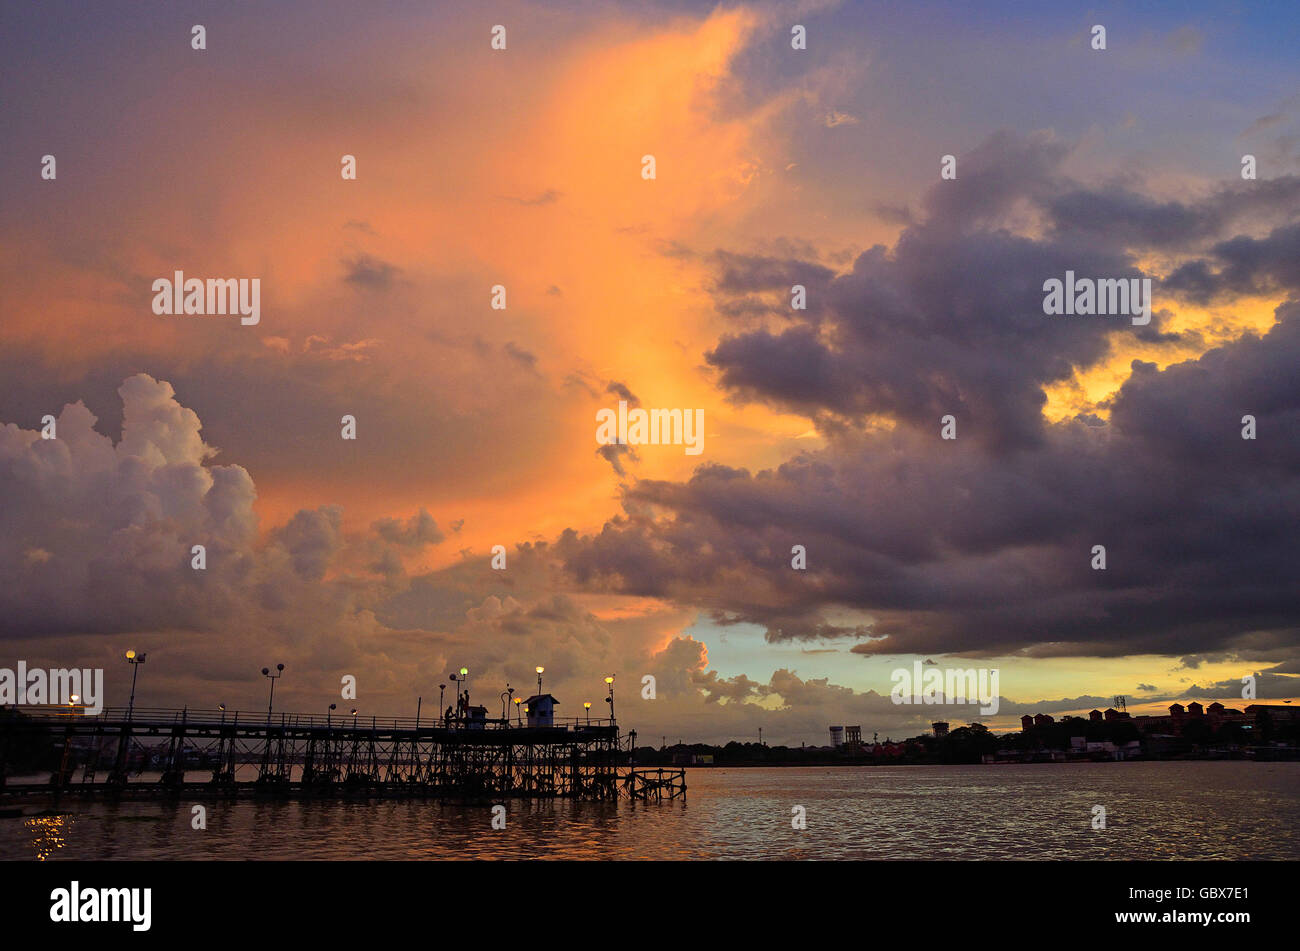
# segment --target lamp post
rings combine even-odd
[[[537,666],[535,670],[537,674],[538,692],[539,697],[542,693],[542,675],[545,669],[543,666]]]
[[[134,698],[138,673],[138,667],[146,661],[146,653],[142,652],[138,654],[134,649],[126,651],[125,658],[133,667],[132,685],[128,709],[128,720],[132,720],[133,712]]]
[[[586,720],[588,727],[590,724],[590,711],[592,704],[590,701],[586,701],[583,705],[586,712]]]
[[[521,705],[523,701],[522,698],[513,698],[513,702],[516,706],[517,724],[522,727],[522,720]]]
[[[264,667],[261,672],[265,676],[271,681],[270,692],[270,696],[268,706],[268,724],[272,716],[273,706],[273,701],[275,681],[283,675],[284,665],[281,663],[276,666],[277,673],[272,674],[268,668]]]
[[[509,702],[513,697],[513,688],[507,683],[507,689],[501,695],[503,706],[503,711],[502,720],[508,723],[508,706]]]
[[[608,695],[605,701],[610,705],[611,723],[615,721],[614,694],[613,688],[614,678],[612,674],[603,679],[608,688]]]
[[[336,703],[331,703],[327,710],[327,729],[332,727],[332,713],[337,707]]]
[[[468,690],[468,670],[465,666],[459,669],[459,676],[455,673],[449,675],[449,679],[454,682],[458,683],[458,688],[457,709],[460,710],[460,698],[463,692],[465,716],[468,716],[469,699]]]
[[[439,706],[438,708],[439,718],[443,720],[443,726],[446,727],[445,716],[445,707],[443,706],[444,694],[446,682],[439,684],[440,696]]]
[[[464,689],[465,697],[466,715],[468,715],[469,700],[468,685],[468,675],[469,671],[466,667],[462,667],[459,671],[462,683],[465,684]]]
[[[226,708],[225,704],[218,704],[218,708],[222,715],[221,718],[221,724],[224,725]]]

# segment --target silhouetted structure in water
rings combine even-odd
[[[635,731],[622,738],[613,719],[513,723],[508,719],[487,719],[485,708],[462,705],[462,716],[421,721],[399,718],[359,720],[291,714],[246,714],[197,715],[186,710],[107,710],[93,717],[65,708],[41,708],[0,719],[0,798],[35,795],[141,797],[186,793],[226,795],[450,797],[475,800],[517,797],[615,798],[630,770]],[[6,782],[10,751],[30,750],[38,738],[56,747],[58,764],[48,784]],[[161,771],[158,780],[139,780],[146,768]],[[208,776],[194,782],[195,772]]]

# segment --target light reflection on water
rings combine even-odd
[[[64,804],[71,815],[0,820],[0,859],[251,859],[450,859],[483,858],[638,859],[1038,859],[1297,859],[1300,850],[1300,763],[1186,762],[1181,763],[1053,764],[966,767],[688,769],[689,794],[685,805],[508,800],[508,830],[492,831],[489,808],[416,801],[221,801],[187,797],[177,803]],[[191,830],[191,805],[207,806],[207,830]],[[791,829],[791,808],[806,806],[807,831]],[[1107,829],[1092,830],[1092,806],[1106,806]]]

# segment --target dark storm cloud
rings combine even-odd
[[[422,507],[418,512],[405,521],[389,517],[375,521],[371,527],[383,540],[400,547],[418,550],[427,546],[441,543],[445,537],[438,527],[435,519]],[[453,530],[459,530],[460,524],[453,522]]]
[[[758,329],[724,337],[705,357],[718,371],[720,383],[737,395],[815,417],[823,411],[847,420],[880,413],[933,432],[942,416],[953,414],[964,436],[1004,450],[1036,445],[1042,436],[1042,388],[1106,357],[1111,334],[1132,324],[1112,318],[1047,318],[1043,313],[1043,281],[1071,270],[1080,276],[1130,278],[1143,276],[1128,253],[1103,240],[1088,241],[1073,235],[1037,240],[1012,233],[1003,224],[1026,205],[1043,207],[1065,186],[1058,168],[1068,151],[1054,142],[1000,135],[959,162],[959,179],[936,186],[927,197],[925,222],[906,228],[892,250],[877,246],[859,255],[850,272],[832,278],[827,270],[797,261],[775,261],[720,254],[721,272],[715,293],[722,313],[734,313],[750,300],[749,294],[802,281],[809,287],[809,310],[784,312],[794,325],[778,330]]]
[[[1245,224],[1290,220],[1300,214],[1300,177],[1285,176],[1274,179],[1236,182],[1194,202],[1158,200],[1126,188],[1073,187],[1048,201],[1045,207],[1054,233],[1094,236],[1126,247],[1156,249],[1189,249],[1222,236],[1227,229]]]
[[[814,317],[780,331],[755,330],[723,338],[706,356],[720,372],[720,384],[738,394],[811,416],[822,410],[847,418],[882,413],[935,432],[943,415],[954,414],[966,436],[1006,448],[1033,445],[1042,435],[1043,385],[1070,378],[1075,366],[1089,366],[1109,353],[1108,335],[1116,325],[1103,319],[1053,319],[1042,314],[1042,281],[1071,269],[1080,274],[1135,278],[1139,273],[1125,256],[1106,251],[1044,244],[1003,232],[988,232],[975,238],[935,224],[907,231],[892,252],[877,246],[858,257],[851,272],[833,281],[824,291],[831,317]]]
[[[1295,575],[1293,527],[1300,518],[1300,468],[1295,463],[1300,396],[1296,386],[1256,394],[1268,401],[1254,409],[1268,440],[1241,440],[1236,400],[1274,359],[1300,359],[1300,315],[1293,309],[1264,341],[1249,339],[1163,373],[1141,373],[1124,385],[1112,424],[1104,430],[1073,423],[1051,426],[1041,448],[998,460],[973,446],[943,448],[902,431],[835,446],[757,475],[716,466],[702,468],[685,484],[641,482],[629,494],[632,501],[674,514],[658,520],[630,517],[613,521],[594,537],[565,536],[558,547],[572,573],[585,583],[712,604],[724,601],[732,619],[765,624],[770,639],[800,639],[866,633],[826,626],[828,605],[852,606],[876,619],[856,653],[1022,650],[1032,654],[1179,652],[1231,647],[1245,631],[1259,649],[1294,648],[1300,607]],[[1200,448],[1179,439],[1188,408],[1212,434]],[[808,547],[807,572],[791,570],[788,553],[795,543]],[[1108,570],[1091,571],[1088,558],[1093,544],[1107,545]]]
[[[1172,314],[1158,308],[1149,326],[1136,326],[1121,318],[1047,318],[1043,313],[1043,281],[1073,271],[1079,277],[1135,278],[1148,276],[1135,265],[1139,255],[1159,250],[1208,248],[1209,258],[1190,260],[1154,288],[1202,301],[1217,295],[1300,290],[1300,225],[1286,224],[1260,240],[1240,234],[1213,244],[1234,224],[1300,217],[1300,177],[1234,184],[1192,201],[1159,201],[1132,190],[1085,187],[1060,171],[1069,148],[1045,137],[998,134],[958,162],[958,179],[935,185],[924,200],[924,216],[903,230],[894,248],[874,247],[860,255],[849,272],[837,276],[817,263],[718,252],[714,296],[718,311],[739,323],[768,314],[792,324],[726,334],[706,355],[722,386],[741,399],[760,401],[827,423],[825,413],[843,422],[878,413],[932,431],[942,415],[955,415],[962,434],[999,449],[1035,446],[1042,435],[1043,389],[1107,357],[1117,333],[1155,344],[1183,339],[1162,329]],[[1008,224],[1028,215],[1047,226],[1041,238],[1015,234]],[[808,287],[808,310],[789,307],[789,287],[797,282]]]
[[[1288,676],[1281,666],[1262,671],[1254,671],[1256,693],[1254,700],[1243,698],[1237,706],[1244,707],[1254,702],[1275,699],[1288,698],[1294,696],[1298,682],[1294,676]],[[1179,696],[1213,698],[1240,696],[1244,685],[1240,679],[1232,679],[1200,685],[1194,684],[1179,691]]]
[[[907,430],[844,439],[759,474],[714,465],[701,467],[687,483],[642,481],[628,491],[629,507],[671,514],[620,517],[592,537],[563,536],[557,548],[575,577],[587,584],[687,600],[725,612],[727,619],[766,625],[769,640],[871,634],[855,653],[1022,651],[1039,655],[1294,649],[1300,637],[1294,534],[1300,513],[1300,387],[1290,369],[1300,357],[1300,303],[1279,309],[1279,322],[1265,338],[1248,337],[1163,371],[1142,368],[1121,388],[1108,426],[1066,422],[1046,427],[1039,447],[999,457],[970,441],[945,442]],[[874,619],[865,632],[827,621],[829,608],[851,607]],[[1241,440],[1241,415],[1255,415],[1261,439]],[[792,570],[789,551],[797,543],[807,548],[808,570]],[[1090,569],[1090,551],[1098,543],[1107,547],[1107,570]]]
[[[807,310],[802,314],[807,318],[815,318],[820,312],[825,297],[817,292],[825,289],[834,275],[831,270],[818,264],[795,260],[785,260],[719,251],[715,256],[717,275],[714,293],[722,312],[735,316],[750,313],[774,312],[780,314],[791,314],[790,299],[792,285],[803,285],[810,293]],[[763,292],[778,295],[781,303],[775,308],[749,295]]]
[[[626,477],[627,473],[623,464],[623,456],[634,462],[639,460],[633,447],[629,445],[613,443],[602,445],[596,449],[596,453],[608,462],[618,476]]]
[[[1049,141],[995,137],[928,197],[924,222],[905,229],[894,247],[869,249],[841,276],[798,270],[800,262],[721,255],[716,294],[727,304],[779,289],[801,273],[825,300],[822,312],[781,314],[792,325],[725,336],[708,355],[731,394],[806,414],[820,425],[830,445],[756,474],[717,464],[701,466],[687,483],[642,480],[625,489],[626,512],[593,535],[564,534],[555,549],[580,584],[692,603],[721,623],[759,623],[770,640],[856,639],[852,653],[1021,653],[1040,656],[1219,653],[1239,659],[1293,652],[1300,643],[1300,598],[1292,531],[1300,518],[1300,301],[1278,307],[1276,325],[1263,337],[1248,335],[1165,370],[1134,360],[1132,374],[1109,404],[1109,422],[1092,413],[1053,425],[1042,418],[1043,387],[1109,357],[1113,336],[1133,333],[1128,321],[1043,316],[1041,282],[1070,269],[1083,276],[1137,277],[1136,256],[1198,235],[1234,287],[1289,286],[1293,224],[1260,239],[1222,234],[1257,197],[1233,188],[1181,206],[1125,194],[1075,232],[1059,227],[1086,192],[1058,171],[1066,151]],[[1030,212],[1050,226],[1038,238],[1014,234],[1006,222]],[[901,423],[888,433],[861,427],[863,418],[879,412]],[[957,416],[958,440],[939,439],[939,416]],[[1092,546],[1106,546],[1107,570],[1090,568]],[[1255,416],[1259,439],[1241,439],[1242,416]],[[794,545],[807,547],[807,570],[790,567]],[[1144,340],[1167,340],[1154,318]],[[1273,194],[1294,195],[1290,181]]]
[[[1197,470],[1210,470],[1224,462],[1224,431],[1239,436],[1242,415],[1254,415],[1260,427],[1270,427],[1254,442],[1243,442],[1251,454],[1233,474],[1253,482],[1252,474],[1267,474],[1280,480],[1300,474],[1300,441],[1297,437],[1296,410],[1298,387],[1295,366],[1300,353],[1300,302],[1293,301],[1278,309],[1279,321],[1265,337],[1248,334],[1232,344],[1206,352],[1200,359],[1173,365],[1160,372],[1150,364],[1135,362],[1135,376],[1119,391],[1112,405],[1111,423],[1150,449],[1151,454]]]
[[[640,401],[631,391],[629,387],[624,383],[619,381],[610,381],[606,387],[606,392],[617,395],[619,399],[627,401],[629,405],[634,407],[639,406]]]
[[[1051,202],[1048,209],[1057,230],[1117,237],[1127,245],[1179,246],[1217,234],[1222,224],[1217,215],[1211,215],[1179,202],[1158,202],[1146,196],[1128,191],[1101,191],[1080,188],[1063,195]]]
[[[390,263],[366,254],[360,254],[344,262],[345,269],[344,282],[369,290],[383,291],[392,287],[400,273],[400,269]]]
[[[1300,291],[1300,225],[1295,224],[1275,229],[1263,239],[1241,235],[1215,245],[1209,256],[1188,262],[1175,270],[1163,284],[1166,288],[1196,303],[1206,303],[1225,297],[1274,293],[1282,291],[1294,294]]]
[[[530,372],[536,373],[538,359],[536,355],[511,341],[507,341],[503,346],[503,350],[508,356]]]

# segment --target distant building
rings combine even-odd
[[[1021,717],[1022,729],[1023,732],[1029,732],[1033,729],[1034,723],[1033,717],[1027,714]]]
[[[837,748],[843,745],[844,739],[844,726],[830,726],[829,729],[832,747]]]
[[[1089,720],[1095,722],[1103,720],[1103,712],[1097,709],[1093,709],[1089,714]]]
[[[860,748],[862,743],[861,730],[861,725],[845,726],[845,741],[846,745],[856,750]]]
[[[1096,759],[1107,759],[1122,760],[1134,756],[1141,756],[1141,743],[1137,740],[1133,740],[1120,744],[1116,744],[1111,741],[1086,741],[1086,753]]]
[[[1222,703],[1216,701],[1206,706],[1206,715],[1213,729],[1217,731],[1223,724],[1237,724],[1244,725],[1251,719],[1240,710],[1225,707]]]
[[[1118,711],[1113,708],[1108,708],[1103,715],[1105,721],[1111,721],[1131,719],[1131,715],[1124,711]]]
[[[685,766],[696,765],[711,765],[715,762],[713,754],[699,754],[688,752],[678,752],[673,754],[673,765],[681,765]]]
[[[1270,704],[1253,704],[1245,708],[1245,714],[1254,719],[1262,713],[1267,713],[1275,722],[1300,719],[1300,709],[1292,705]]]
[[[932,728],[936,738],[942,738],[949,734],[949,723],[942,721],[932,722]]]
[[[1216,732],[1225,725],[1236,725],[1248,730],[1255,724],[1256,714],[1252,711],[1263,708],[1258,706],[1247,707],[1245,711],[1227,707],[1216,700],[1203,709],[1199,702],[1193,701],[1185,707],[1179,703],[1170,704],[1168,715],[1160,716],[1143,715],[1134,718],[1134,723],[1148,737],[1162,736],[1171,739],[1178,739],[1187,725],[1192,722],[1207,722],[1211,730]],[[1289,707],[1269,707],[1285,711],[1284,716],[1294,709]]]
[[[1044,714],[1038,714],[1034,716],[1033,721],[1035,727],[1044,727],[1049,726],[1055,722],[1052,716]]]

